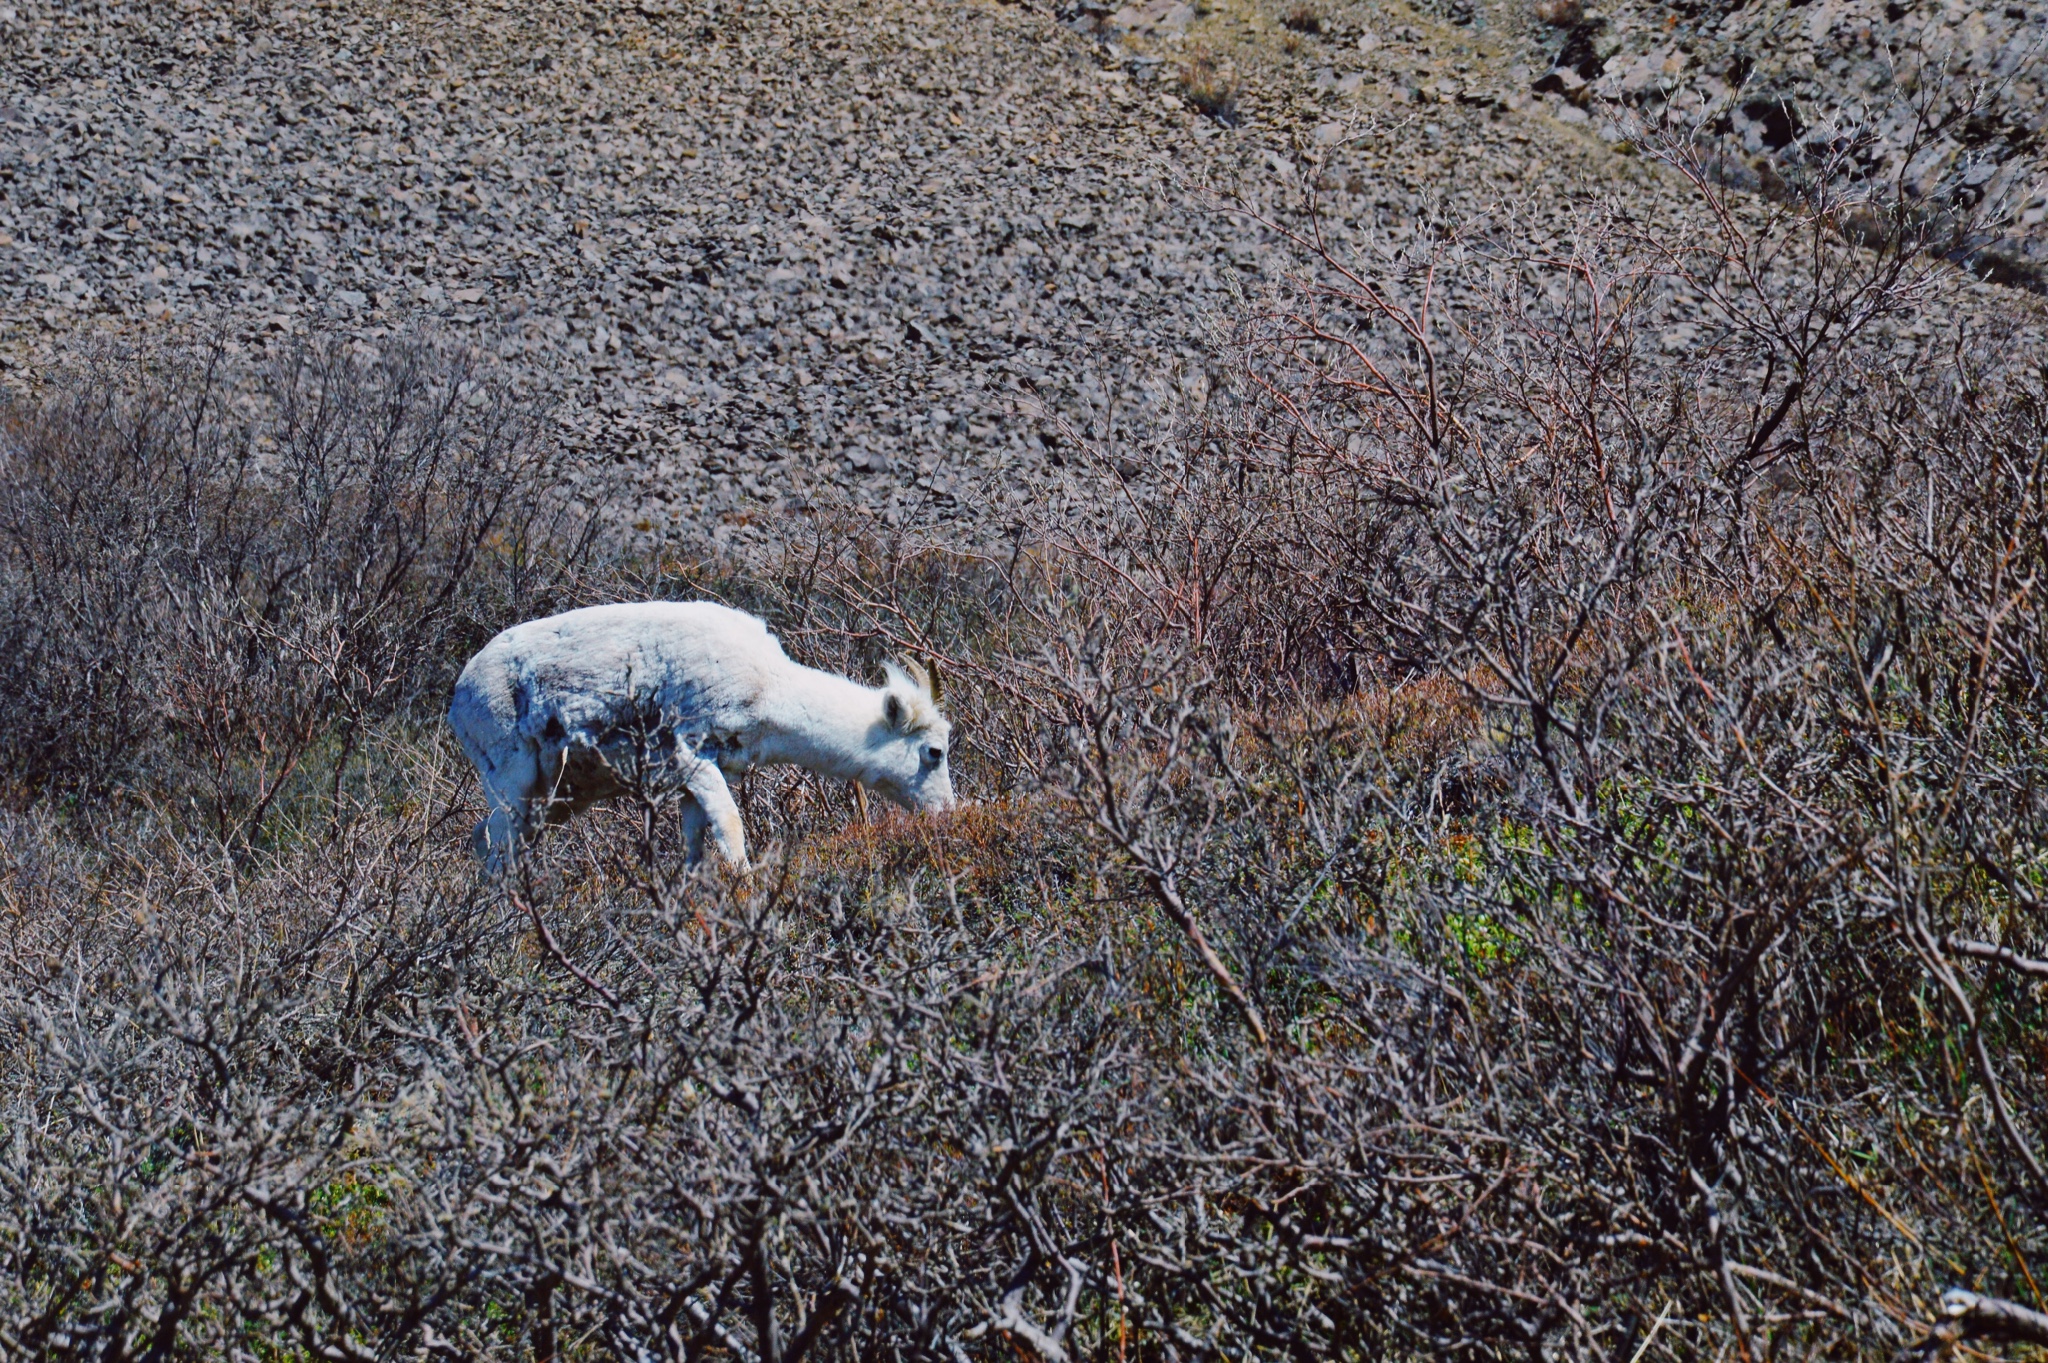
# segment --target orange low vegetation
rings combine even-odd
[[[836,830],[806,840],[799,856],[805,874],[874,876],[893,881],[928,874],[952,886],[955,894],[978,897],[993,894],[1028,870],[1045,875],[1061,875],[1062,829],[1074,815],[1069,803],[1049,795],[1013,795],[962,805],[943,814],[913,814],[871,803],[867,818],[855,817]]]

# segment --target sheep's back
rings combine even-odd
[[[595,741],[626,723],[657,723],[682,730],[733,731],[744,727],[776,673],[792,665],[762,620],[712,602],[651,602],[583,608],[511,627],[494,638],[469,662],[458,681],[449,719],[467,745],[486,730],[544,744],[580,735]]]

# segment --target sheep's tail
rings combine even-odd
[[[518,681],[498,670],[469,667],[459,676],[449,703],[448,721],[463,749],[480,771],[490,771],[495,764],[489,759],[494,740],[518,737],[527,699]],[[499,671],[496,676],[478,674]]]

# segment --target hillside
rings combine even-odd
[[[1542,26],[1478,10],[1462,25],[1399,8],[1335,7],[1292,30],[1279,10],[1239,3],[1049,10],[1024,4],[589,7],[517,3],[399,10],[357,5],[20,9],[0,26],[0,360],[17,386],[79,335],[141,338],[216,327],[245,345],[327,329],[372,338],[424,326],[448,329],[503,359],[571,441],[635,472],[647,522],[728,530],[825,496],[886,514],[987,517],[1059,483],[1056,418],[1112,444],[1152,439],[1215,378],[1209,337],[1232,289],[1279,264],[1257,227],[1197,190],[1231,196],[1264,213],[1287,207],[1309,154],[1327,154],[1322,209],[1337,240],[1398,240],[1424,218],[1463,223],[1513,204],[1536,238],[1568,238],[1576,215],[1608,203],[1678,230],[1699,211],[1687,187],[1599,138],[1575,105],[1531,92],[1527,56]],[[1189,107],[1181,74],[1194,57],[1237,88],[1234,113],[1221,123]]]
[[[0,0],[0,1354],[10,1359],[838,1363],[2026,1358],[2048,1345],[2048,599],[2048,297],[2041,284],[2038,8],[1479,0],[724,0],[236,5]],[[760,617],[667,608],[549,620],[590,604],[710,599]]]

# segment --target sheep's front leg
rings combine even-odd
[[[749,869],[744,832],[739,810],[721,771],[711,762],[699,758],[685,776],[685,786],[692,800],[683,813],[683,829],[693,864],[701,858],[704,833],[708,827],[713,842],[723,859],[737,871],[744,872]]]

